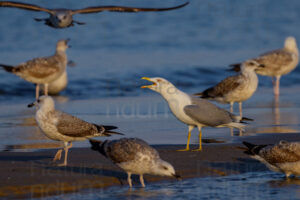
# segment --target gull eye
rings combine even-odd
[[[39,104],[41,102],[39,98],[37,101]]]
[[[161,166],[162,169],[167,170],[169,169],[165,166]]]

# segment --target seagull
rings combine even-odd
[[[253,59],[254,60],[259,63],[265,66],[265,67],[257,70],[256,73],[260,75],[269,76],[271,76],[273,81],[273,91],[275,96],[279,96],[280,93],[279,89],[280,81],[281,76],[289,73],[297,67],[299,60],[299,55],[296,40],[294,37],[287,37],[285,40],[284,47],[281,49],[274,50],[263,54],[258,57]],[[238,63],[239,64],[234,64],[230,65],[233,69],[235,71],[239,71],[240,69],[240,64]],[[274,79],[275,76],[275,81]]]
[[[68,81],[67,71],[65,70],[62,75],[58,77],[55,81],[51,82],[48,86],[48,93],[51,95],[56,95],[60,93],[62,91],[67,87]]]
[[[35,18],[36,21],[44,21],[46,25],[55,28],[64,28],[72,26],[75,24],[82,25],[86,23],[73,20],[73,15],[78,14],[83,14],[96,13],[105,11],[122,12],[136,12],[159,11],[165,11],[177,9],[181,8],[190,3],[188,2],[174,7],[162,8],[136,8],[132,7],[114,6],[101,6],[89,7],[81,9],[77,9],[75,10],[63,8],[53,9],[44,8],[36,5],[18,2],[8,1],[0,1],[0,7],[10,7],[28,10],[39,12],[45,12],[51,15],[47,18]]]
[[[264,65],[260,64],[254,60],[248,60],[243,63],[241,67],[241,71],[237,75],[228,77],[220,82],[216,85],[203,91],[204,92],[194,94],[195,96],[199,96],[203,98],[216,101],[220,103],[230,103],[230,112],[233,113],[233,106],[234,102],[239,102],[239,110],[241,118],[242,116],[242,102],[248,99],[253,95],[257,88],[258,83],[258,79],[255,70],[262,68],[264,68]]]
[[[0,64],[0,66],[6,71],[14,74],[20,77],[29,82],[36,84],[36,99],[40,98],[39,97],[40,84],[44,84],[44,94],[48,96],[48,84],[54,81],[61,76],[64,72],[66,68],[67,62],[67,58],[66,51],[68,47],[68,43],[69,39],[65,40],[58,40],[56,47],[56,51],[54,55],[49,57],[42,57],[33,59],[21,64],[14,66],[4,64]]]
[[[91,145],[92,145],[91,149],[100,153],[104,156],[109,159],[115,164],[127,172],[128,178],[127,178],[130,189],[132,186],[131,174],[139,174],[142,187],[145,187],[143,176],[143,174],[150,174],[164,176],[169,176],[177,178],[181,177],[177,174],[176,174],[173,166],[169,163],[161,159],[157,151],[142,140],[137,138],[124,138],[117,140],[107,140],[103,142],[101,141],[90,140]]]
[[[243,153],[245,153],[265,164],[270,170],[277,172],[281,172],[285,174],[287,178],[292,174],[298,176],[300,175],[300,142],[293,142],[281,141],[277,144],[271,145],[257,145],[246,142],[242,143],[249,149]]]
[[[234,115],[225,110],[220,108],[206,100],[193,97],[183,92],[178,89],[171,83],[165,79],[160,77],[151,78],[143,77],[142,79],[152,82],[154,84],[150,85],[142,86],[142,88],[148,88],[156,92],[160,93],[167,102],[172,112],[178,120],[188,125],[188,138],[186,148],[178,151],[189,151],[189,147],[191,132],[197,126],[199,133],[199,148],[193,151],[202,151],[202,139],[201,141],[202,133],[202,127],[210,126],[211,127],[224,127],[237,128],[241,130],[246,126],[243,123],[244,120],[252,120],[247,118],[243,118],[239,116]]]
[[[60,141],[64,141],[64,149],[65,153],[64,162],[58,166],[67,166],[67,159],[68,151],[72,146],[72,141],[81,141],[92,137],[105,136],[111,136],[111,134],[121,134],[110,130],[118,128],[114,126],[108,126],[98,125],[84,121],[76,117],[55,109],[55,104],[53,99],[49,96],[41,96],[38,100],[28,105],[27,107],[38,106],[35,117],[39,127],[47,137],[53,140]],[[61,159],[62,149],[57,151],[57,152],[53,160],[54,161]]]

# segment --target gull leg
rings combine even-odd
[[[69,146],[68,147],[68,142],[65,142],[64,145],[65,146],[64,149],[65,152],[64,163],[63,163],[58,166],[67,166],[67,162],[68,150],[72,147],[72,143],[71,141]]]
[[[143,174],[140,174],[140,182],[143,188],[144,187],[145,187],[143,176]]]
[[[62,149],[59,149],[55,155],[53,161],[54,163],[56,160],[60,160],[61,159]]]
[[[127,178],[128,183],[130,188],[132,188],[132,186],[131,173],[129,172],[127,172],[128,177]]]
[[[281,76],[279,75],[280,76],[276,76],[276,79],[275,84],[273,84],[274,95],[277,96],[279,96],[280,92],[279,90],[280,80]]]
[[[201,131],[202,127],[200,126],[198,126],[199,134],[199,148],[197,149],[191,150],[194,151],[202,151],[202,129]]]
[[[234,102],[230,102],[230,112],[233,113],[233,108]]]
[[[191,131],[193,130],[194,126],[189,126],[188,136],[187,145],[186,143],[186,148],[184,149],[176,150],[179,151],[189,151],[189,142],[190,144]]]
[[[239,102],[239,108],[240,116],[242,119],[242,102]]]
[[[36,84],[36,101],[39,97],[39,84]]]
[[[48,83],[44,84],[44,95],[47,96],[48,96]]]

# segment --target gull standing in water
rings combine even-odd
[[[142,140],[137,138],[121,138],[123,139],[109,141],[107,140],[103,142],[99,141],[90,140],[91,145],[92,145],[91,149],[100,153],[104,156],[109,159],[115,164],[127,172],[128,178],[128,183],[131,189],[132,185],[131,174],[139,174],[142,187],[145,187],[143,176],[143,174],[150,174],[164,176],[171,176],[177,178],[181,177],[176,174],[173,166],[169,163],[161,159],[157,151]]]
[[[142,88],[148,88],[161,94],[162,96],[167,102],[172,112],[178,120],[188,125],[188,138],[186,148],[179,151],[189,151],[189,147],[191,132],[196,126],[199,131],[199,148],[194,151],[202,151],[202,127],[210,126],[211,127],[222,127],[237,128],[242,130],[245,125],[242,124],[243,120],[252,120],[238,116],[234,115],[225,110],[220,108],[206,100],[193,97],[183,92],[178,89],[171,83],[165,79],[159,77],[153,78],[143,77],[142,79],[152,82],[154,84],[150,85],[142,86]]]
[[[245,153],[265,164],[270,170],[277,172],[282,172],[288,177],[292,175],[300,176],[300,142],[291,142],[281,141],[277,144],[271,145],[257,145],[246,142],[242,142],[249,149]]]
[[[223,80],[219,83],[213,87],[207,89],[200,93],[196,93],[195,95],[207,99],[216,101],[220,103],[230,103],[230,112],[233,113],[233,108],[234,102],[239,102],[239,110],[241,118],[242,116],[242,102],[248,99],[253,95],[257,88],[258,83],[258,79],[255,70],[265,67],[253,60],[248,60],[242,64],[240,73],[234,76],[231,76]]]
[[[159,11],[165,11],[177,9],[181,8],[190,3],[188,2],[174,7],[162,8],[137,8],[133,7],[115,6],[98,6],[72,10],[73,9],[60,8],[54,9],[44,8],[36,5],[18,2],[8,1],[0,1],[0,7],[10,7],[22,9],[39,12],[45,12],[51,15],[47,18],[36,18],[35,21],[44,21],[46,25],[55,28],[64,28],[72,26],[76,23],[76,24],[81,25],[86,24],[84,23],[73,20],[73,15],[78,14],[83,14],[96,13],[105,11],[122,12],[136,12]]]
[[[67,58],[66,51],[68,47],[68,39],[66,40],[60,40],[57,42],[55,55],[47,57],[36,58],[23,63],[16,66],[12,66],[4,64],[0,64],[0,66],[6,71],[14,74],[20,77],[29,82],[36,84],[36,100],[39,96],[40,84],[44,84],[44,94],[48,96],[48,84],[54,81],[62,75],[65,71],[67,63]]]
[[[72,146],[72,141],[81,141],[92,137],[105,136],[111,136],[111,134],[121,134],[110,130],[118,128],[114,126],[108,126],[98,125],[84,121],[74,116],[68,114],[61,111],[55,110],[55,104],[51,96],[41,96],[38,100],[33,103],[28,105],[29,108],[37,104],[38,108],[35,117],[39,127],[47,137],[53,140],[60,141],[64,141],[64,150],[65,152],[64,163],[59,166],[67,166],[67,161],[68,151]],[[56,154],[53,161],[60,160],[61,158],[62,148]]]
[[[256,73],[260,75],[269,76],[271,76],[273,81],[273,87],[274,95],[278,97],[280,93],[279,89],[280,81],[281,76],[289,73],[297,67],[299,60],[299,55],[296,40],[294,37],[287,37],[284,44],[284,48],[272,51],[265,53],[258,57],[253,59],[254,60],[260,64],[264,65],[265,67],[257,70]],[[231,66],[235,71],[239,71],[240,69],[240,65],[242,64],[232,64]],[[275,76],[275,81],[274,79]]]

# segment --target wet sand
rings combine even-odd
[[[55,149],[32,152],[0,152],[0,165],[1,169],[0,178],[0,197],[17,198],[24,198],[45,197],[51,195],[58,195],[83,190],[99,188],[99,192],[103,189],[110,186],[121,186],[128,187],[127,180],[127,174],[97,152],[93,151],[88,148],[75,148],[70,150],[68,167],[59,167],[51,161],[56,151]],[[163,159],[173,164],[176,170],[182,177],[182,179],[212,176],[223,176],[248,172],[261,171],[269,170],[263,164],[251,159],[243,153],[243,147],[240,142],[231,144],[204,144],[203,152],[179,152],[175,150],[185,147],[182,145],[154,145]],[[290,141],[300,140],[299,134],[270,134],[253,137],[242,137],[238,140],[245,140],[256,143],[273,143],[283,139]],[[145,175],[146,185],[156,181],[180,181],[173,178]],[[140,187],[138,176],[133,176],[133,181],[134,187]],[[192,149],[198,146],[192,145]]]

